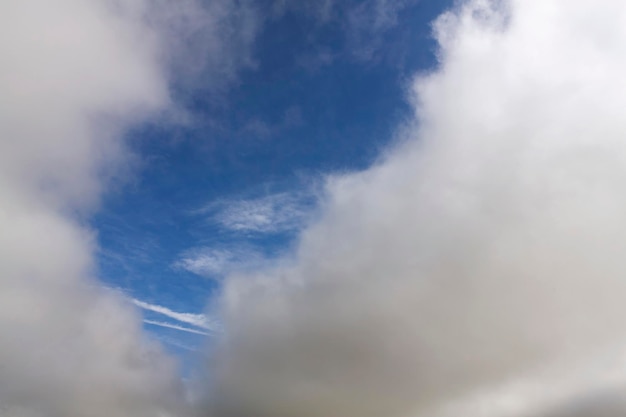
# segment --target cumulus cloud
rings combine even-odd
[[[212,416],[402,416],[535,417],[589,414],[616,417],[624,414],[626,323],[626,257],[626,140],[626,82],[626,5],[618,0],[512,0],[507,2],[476,0],[464,2],[438,19],[434,26],[439,46],[440,68],[415,79],[411,87],[416,122],[401,129],[403,140],[375,166],[363,172],[330,178],[322,219],[304,232],[295,257],[259,273],[234,275],[227,279],[219,307],[225,331],[211,363]]]
[[[0,405],[3,416],[53,417],[182,416],[186,411],[174,362],[141,333],[141,318],[128,302],[112,292],[98,289],[92,257],[95,246],[94,234],[84,225],[86,216],[95,208],[108,179],[124,170],[129,155],[120,139],[128,126],[173,109],[169,89],[173,75],[170,46],[178,36],[189,37],[194,32],[177,33],[178,22],[185,21],[187,28],[197,26],[207,15],[192,1],[176,2],[176,10],[170,2],[117,0],[26,0],[0,3],[0,196]]]

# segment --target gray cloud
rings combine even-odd
[[[597,415],[622,416],[626,410],[616,394],[624,391],[626,268],[626,196],[625,85],[626,61],[626,6],[618,0],[513,0],[506,2],[478,0],[465,2],[439,18],[434,28],[440,45],[440,68],[413,81],[412,90],[417,122],[399,130],[403,141],[370,170],[329,179],[323,219],[304,232],[295,259],[287,259],[268,271],[230,276],[219,305],[225,331],[211,363],[212,416],[413,416],[524,417],[578,415],[586,407]]]
[[[224,90],[237,80],[239,71],[243,68],[256,66],[253,56],[254,41],[263,23],[262,14],[251,0],[185,0],[181,1],[161,0],[152,0],[156,6],[150,16],[150,21],[159,28],[166,46],[164,56],[174,74],[173,81],[178,85],[188,89],[208,89],[213,93]]]
[[[96,245],[93,232],[84,226],[84,218],[95,209],[109,179],[124,172],[130,158],[120,137],[128,126],[176,110],[170,99],[169,82],[174,78],[171,47],[197,31],[178,32],[183,21],[188,28],[211,26],[212,10],[199,9],[193,1],[174,2],[109,0],[28,0],[0,3],[0,227],[0,408],[3,416],[54,417],[181,416],[187,413],[175,364],[141,330],[141,319],[128,301],[109,291],[101,290],[94,278],[93,252]],[[216,45],[220,43],[220,32],[211,32]],[[227,49],[217,45],[211,50],[221,53]]]

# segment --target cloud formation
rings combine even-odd
[[[187,327],[182,326],[168,322],[159,321],[143,319],[143,323],[149,324],[154,326],[177,330],[189,333],[202,335],[206,336],[210,336],[210,333]]]
[[[439,46],[440,65],[434,72],[416,78],[411,86],[416,122],[400,129],[402,141],[370,170],[329,179],[323,218],[304,232],[295,259],[287,259],[272,269],[252,274],[236,274],[227,279],[220,307],[225,331],[212,362],[212,416],[308,417],[392,416],[543,417],[587,413],[618,417],[624,414],[626,338],[625,323],[626,179],[626,82],[626,6],[619,0],[512,0],[507,2],[476,0],[464,2],[439,18],[434,26]]]
[[[184,313],[174,311],[164,306],[147,303],[141,300],[133,299],[132,302],[137,306],[145,310],[157,313],[176,320],[180,322],[190,324],[206,330],[217,330],[220,326],[204,314]]]
[[[253,249],[239,248],[235,249],[204,247],[199,247],[185,252],[177,262],[173,266],[207,278],[220,279],[227,275],[236,271],[249,270],[264,264],[266,260],[262,254]]]
[[[159,27],[165,46],[164,56],[174,76],[169,79],[177,87],[182,87],[183,91],[195,93],[200,89],[214,93],[226,90],[238,77],[239,72],[244,68],[250,68],[256,65],[253,55],[254,42],[262,24],[263,18],[253,0],[221,0],[217,1],[187,0],[180,1],[162,0],[150,0],[156,6],[150,16],[151,23]]]
[[[288,232],[302,228],[306,224],[307,217],[310,213],[313,199],[311,195],[305,192],[297,193],[280,192],[257,198],[233,200],[221,200],[204,208],[202,212],[211,213],[212,220],[225,229],[241,233],[281,233]]]
[[[121,139],[126,128],[155,115],[173,111],[169,86],[174,76],[171,45],[185,43],[179,40],[195,34],[194,30],[178,33],[183,21],[186,28],[205,27],[211,10],[198,9],[199,3],[185,0],[180,2],[113,0],[27,0],[0,3],[0,198],[0,408],[6,417],[114,417],[183,416],[186,412],[175,364],[161,352],[160,347],[143,336],[139,314],[116,293],[100,289],[93,277],[94,234],[85,225],[85,217],[95,209],[109,179],[123,174],[130,158]],[[213,32],[212,41],[219,42],[219,32]]]

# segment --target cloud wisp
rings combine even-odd
[[[626,139],[626,83],[626,5],[617,0],[512,0],[507,2],[478,0],[463,2],[433,25],[439,45],[440,68],[415,79],[411,86],[416,122],[401,129],[406,139],[375,166],[363,172],[330,178],[322,218],[303,233],[295,259],[260,272],[234,275],[227,279],[219,308],[224,327],[211,369],[211,408],[207,416],[307,417],[392,416],[544,417],[579,413],[578,407],[616,417],[626,412],[616,393],[623,395],[626,345],[626,282],[624,278],[626,242]]]
[[[261,197],[248,199],[221,200],[210,204],[201,210],[202,213],[209,214],[212,222],[216,223],[225,230],[241,233],[274,234],[297,231],[305,226],[311,211],[312,197],[309,193],[300,193],[280,192]]]
[[[182,331],[188,333],[196,334],[200,335],[209,336],[212,334],[207,332],[191,328],[182,326],[168,322],[159,321],[144,319],[143,323],[159,327],[167,328]]]
[[[188,251],[183,254],[179,260],[174,263],[173,267],[185,270],[192,273],[203,277],[215,279],[221,279],[231,273],[249,270],[253,268],[257,268],[266,263],[266,259],[259,253],[253,249],[238,248],[236,249],[203,247],[199,247]]]
[[[131,299],[133,304],[145,310],[157,313],[176,320],[180,322],[190,324],[206,330],[215,331],[219,329],[219,325],[204,314],[184,313],[174,311],[166,307],[159,305],[147,303],[143,301],[135,299]]]

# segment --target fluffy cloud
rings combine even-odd
[[[220,303],[225,332],[214,358],[211,386],[214,415],[231,416],[455,416],[484,417],[561,416],[585,412],[611,416],[624,415],[626,325],[626,257],[626,140],[626,82],[626,5],[616,0],[512,0],[508,2],[478,0],[465,2],[438,19],[434,27],[439,44],[440,68],[416,79],[412,86],[417,122],[401,130],[405,139],[378,164],[365,172],[330,179],[324,217],[304,233],[295,258],[262,273],[231,276]]]
[[[172,109],[168,85],[173,76],[170,46],[195,33],[192,29],[180,34],[177,28],[212,27],[206,16],[215,16],[191,1],[171,3],[145,0],[25,0],[0,3],[0,196],[0,407],[3,416],[90,417],[183,415],[185,411],[174,363],[141,334],[141,319],[128,302],[100,288],[93,278],[92,254],[95,245],[92,232],[85,227],[83,219],[95,207],[108,179],[123,170],[129,157],[120,138],[128,126]],[[212,41],[219,43],[219,33],[213,32]]]

